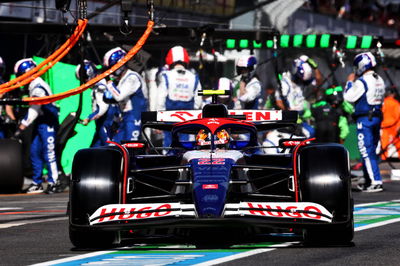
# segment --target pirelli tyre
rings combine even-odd
[[[92,148],[79,150],[74,157],[72,168],[72,177],[70,190],[69,209],[69,233],[70,239],[73,245],[78,248],[102,248],[111,246],[119,241],[119,236],[117,232],[111,231],[103,231],[93,230],[89,226],[89,216],[92,214],[100,207],[107,204],[119,203],[120,199],[120,180],[122,180],[122,170],[123,156],[120,151],[111,147],[104,147],[102,148]]]
[[[333,244],[346,245],[352,242],[354,234],[353,205],[353,200],[351,194],[351,178],[349,166],[348,152],[341,144],[318,144],[307,146],[300,149],[297,159],[298,165],[300,200],[304,202],[312,202],[320,204],[333,214],[333,223],[325,226],[312,226],[303,230],[304,243],[309,245],[324,244]]]
[[[24,178],[23,179],[22,150],[22,146],[17,140],[9,139],[0,139],[0,193],[11,193],[20,192],[22,189]]]

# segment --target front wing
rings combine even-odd
[[[245,218],[256,218],[267,221],[274,220],[284,220],[290,223],[295,223],[306,220],[324,224],[331,224],[333,216],[326,208],[319,204],[308,202],[241,202],[239,203],[231,203],[225,204],[225,208],[222,217],[212,220],[218,222],[218,220],[222,221],[226,219]],[[119,222],[128,223],[132,225],[145,224],[145,221],[165,219],[179,220],[183,223],[185,219],[196,220],[208,220],[208,218],[198,218],[194,204],[168,203],[155,203],[148,204],[142,203],[140,204],[112,204],[103,206],[96,210],[89,218],[89,225],[94,226],[104,224],[114,224]]]

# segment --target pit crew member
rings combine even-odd
[[[381,156],[382,160],[386,160],[394,155],[389,151],[390,144],[396,147],[397,153],[397,157],[400,158],[400,138],[399,134],[400,128],[400,107],[399,96],[395,88],[388,88],[386,94],[387,94],[384,100],[382,110],[383,115],[383,119],[381,125],[381,148],[382,146]]]
[[[146,111],[148,102],[146,97],[147,93],[147,86],[140,74],[124,66],[123,66],[114,72],[112,78],[115,80],[106,82],[108,91],[112,96],[114,100],[118,103],[122,116],[122,120],[113,141],[120,142],[123,140],[129,141],[135,141],[140,139],[141,133],[140,129],[141,125],[141,112]],[[108,51],[104,56],[104,65],[107,69],[113,66],[127,54],[121,47],[117,47]]]
[[[356,72],[349,75],[344,94],[344,99],[355,104],[354,118],[357,124],[357,130],[358,146],[362,159],[364,176],[366,180],[364,187],[362,187],[363,191],[370,192],[378,192],[383,190],[382,179],[380,173],[376,151],[380,135],[380,129],[382,118],[382,106],[385,90],[385,85],[383,79],[373,70],[377,64],[374,55],[369,52],[357,54],[354,58],[353,65]]]
[[[82,122],[83,125],[87,125],[91,121],[96,121],[96,130],[91,146],[94,147],[103,146],[107,145],[107,141],[111,140],[113,136],[113,124],[118,116],[119,111],[117,105],[105,103],[103,99],[104,94],[107,90],[107,83],[105,79],[102,79],[92,87],[92,113],[86,118]],[[82,73],[84,74],[83,80],[86,82],[89,80],[94,78],[97,74],[97,69],[94,63],[88,60],[84,60],[84,69]],[[81,69],[81,63],[76,68],[76,75],[77,79],[80,79]]]
[[[236,63],[236,70],[238,77],[233,83],[240,106],[236,106],[237,109],[258,109],[261,96],[261,83],[258,78],[254,71],[257,61],[255,57],[251,55],[242,55]]]
[[[2,106],[0,106],[0,139],[6,138],[7,136],[9,137],[8,131],[9,131],[5,125],[6,123],[10,123],[15,124],[16,122],[16,118],[13,111],[13,107],[10,105],[6,105],[5,108]],[[4,78],[5,72],[5,68],[6,68],[4,60],[0,56],[0,84],[6,83],[5,82]],[[4,97],[4,94],[0,94],[0,98]]]
[[[304,108],[309,104],[305,101],[304,92],[311,86],[313,91],[315,92],[318,85],[322,83],[322,76],[317,64],[314,60],[305,55],[303,55],[294,60],[291,71],[287,71],[282,74],[282,77],[280,89],[275,91],[276,104],[280,110],[291,110],[298,111],[300,116],[304,116],[308,108]],[[314,130],[307,122],[301,122],[303,128],[302,133],[307,137],[312,137],[314,134]]]
[[[349,103],[344,101],[343,96],[343,89],[341,86],[337,86],[326,89],[324,93],[324,97],[319,101],[313,104],[311,110],[315,126],[315,133],[316,141],[321,142],[330,142],[343,143],[349,133],[347,115],[352,114],[352,105]],[[350,110],[347,109],[349,105]]]
[[[202,100],[201,96],[198,96],[198,91],[201,90],[201,85],[198,76],[187,69],[189,64],[190,60],[187,50],[181,46],[174,46],[168,52],[165,61],[168,66],[168,69],[162,73],[161,80],[158,89],[159,91],[157,105],[158,110],[192,110],[201,108],[202,104]],[[164,137],[163,146],[167,147],[171,145],[171,132],[164,132]]]
[[[17,131],[15,132],[14,137],[18,138],[22,131],[26,129],[29,125],[33,124],[32,140],[30,154],[33,172],[32,182],[26,190],[26,193],[39,193],[43,192],[50,193],[59,192],[57,159],[55,150],[56,138],[56,134],[59,124],[58,118],[59,110],[53,102],[45,105],[31,105],[26,115],[20,123]],[[29,93],[30,97],[40,97],[52,95],[51,87],[40,77],[38,77],[29,84]],[[36,63],[30,58],[20,59],[15,65],[14,72],[18,77],[36,66]],[[43,189],[43,184],[42,174],[45,164],[47,165],[48,173],[47,183],[48,183],[46,190]]]

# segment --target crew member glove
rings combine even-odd
[[[117,103],[113,97],[110,91],[106,90],[103,95],[103,101],[108,104],[112,104]]]
[[[22,132],[20,129],[17,129],[14,134],[13,137],[15,139],[19,139]]]
[[[21,129],[17,129],[13,136],[10,138],[17,141],[22,144],[21,135],[22,131]]]

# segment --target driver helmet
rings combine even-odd
[[[170,70],[171,69],[172,69],[175,64],[181,64],[186,68],[188,67],[190,60],[187,50],[184,47],[180,46],[174,46],[169,50],[165,59],[166,66],[167,64]]]
[[[309,56],[303,55],[293,61],[292,75],[297,79],[302,81],[305,82],[310,82],[313,78],[313,71],[311,66],[307,63],[308,57]]]
[[[211,138],[210,133],[207,133],[206,130],[202,129],[201,129],[198,133],[196,137],[196,144],[199,146],[207,146],[211,145]],[[220,130],[215,134],[216,138],[214,142],[215,145],[221,145],[226,144],[229,142],[230,136],[227,130],[223,129],[221,130]]]
[[[375,56],[370,52],[366,52],[358,54],[354,57],[353,65],[355,69],[355,73],[359,76],[360,76],[366,71],[375,67],[377,63],[376,62]]]
[[[84,62],[84,75],[85,75],[84,79],[85,81],[93,79],[96,75],[97,74],[97,70],[96,65],[92,62],[88,60],[85,59]],[[79,81],[80,77],[81,64],[78,64],[75,71],[75,72],[76,77]]]
[[[17,77],[22,75],[37,66],[35,62],[34,62],[32,58],[26,58],[18,61],[16,63],[14,67],[14,73],[15,73]]]
[[[240,57],[239,58],[236,63],[236,71],[238,75],[242,74],[243,69],[244,70],[248,70],[248,72],[249,72],[253,71],[255,66],[257,63],[255,56],[251,55],[244,55]]]

